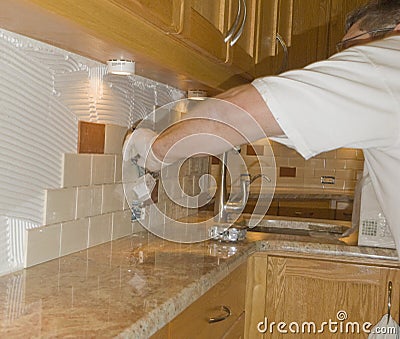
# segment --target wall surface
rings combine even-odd
[[[65,184],[63,174],[65,166],[76,161],[78,125],[79,120],[101,123],[111,126],[127,128],[153,110],[155,106],[160,106],[183,97],[184,93],[172,87],[137,76],[122,77],[107,74],[105,65],[58,48],[0,29],[0,275],[24,267],[27,243],[26,230],[31,230],[54,221],[45,217],[46,194],[56,194],[59,189],[70,189],[78,194],[78,187],[97,185],[96,189],[106,190],[111,189],[110,182],[97,182]],[[101,156],[89,155],[86,163],[101,162]],[[40,233],[56,234],[62,230],[60,225],[60,230],[42,229]],[[117,152],[102,156],[114,159],[116,165]],[[73,220],[80,220],[77,210],[75,205]],[[113,183],[120,189],[121,184],[113,179]],[[113,202],[108,201],[108,207],[112,209]]]

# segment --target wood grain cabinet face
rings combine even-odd
[[[328,31],[330,16],[330,0],[293,0],[292,19],[292,29],[289,44],[289,52],[288,69],[294,69],[303,67],[315,61],[326,59],[328,55]]]
[[[225,63],[228,54],[228,44],[223,40],[228,30],[229,16],[229,0],[214,0],[210,1],[198,0],[186,0],[184,7],[184,15],[183,28],[180,35],[190,46],[206,56],[216,59],[219,62]]]
[[[342,40],[345,33],[345,19],[347,14],[367,2],[363,0],[331,0],[330,17],[329,31],[329,35],[328,40],[329,40],[328,51],[328,55],[333,55],[336,51],[336,43]]]
[[[128,11],[133,15],[138,16],[150,23],[156,26],[167,33],[179,33],[182,27],[183,14],[183,4],[184,0],[164,0],[160,1],[148,0],[110,0],[110,2],[122,7]]]
[[[310,331],[317,331],[322,329],[322,333],[312,334],[305,332],[301,337],[312,337],[316,335],[320,338],[366,338],[367,334],[363,332],[362,325],[369,323],[373,325],[366,325],[369,330],[375,325],[387,311],[387,287],[390,280],[393,284],[392,299],[392,316],[397,320],[399,316],[400,278],[400,272],[399,268],[381,267],[363,264],[346,263],[304,258],[291,258],[271,255],[263,258],[258,258],[258,265],[253,265],[257,273],[252,273],[249,277],[248,283],[254,287],[248,287],[247,299],[252,300],[254,304],[246,303],[246,338],[279,338],[299,336],[289,331],[289,323],[299,324],[302,332],[302,324],[312,323],[303,330],[307,332],[310,325]],[[271,323],[285,322],[287,334],[279,333],[276,326],[271,329]],[[259,322],[267,323],[267,331],[262,333],[256,329]],[[325,323],[331,321],[336,323],[332,329],[337,328],[337,333],[333,333]],[[261,330],[266,329],[262,324]],[[260,310],[265,310],[263,315]],[[294,325],[293,331],[297,330]]]
[[[234,271],[205,294],[169,323],[169,338],[173,339],[190,338],[216,338],[237,339],[243,337],[245,300],[246,279],[247,265],[243,264]],[[208,323],[209,317],[217,317],[225,314],[225,311],[221,310],[222,305],[228,306],[231,311],[231,315],[222,321],[214,323]]]

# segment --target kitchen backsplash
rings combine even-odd
[[[317,193],[345,192],[351,195],[354,191],[357,180],[361,177],[363,169],[364,160],[362,151],[354,149],[344,148],[323,153],[307,161],[294,150],[273,141],[269,141],[271,148],[266,138],[250,145],[242,146],[241,155],[247,167],[248,172],[253,176],[258,175],[261,171],[259,166],[263,166],[263,171],[272,178],[276,177],[276,190],[280,191],[299,193],[312,190]],[[257,195],[260,191],[260,180],[253,183],[250,187],[250,192]],[[214,158],[211,165],[211,174],[215,176],[218,172],[219,167],[218,162]],[[228,175],[228,186],[230,181]],[[273,153],[272,157],[271,149]]]
[[[121,236],[140,226],[130,224],[130,212],[124,200],[121,181],[121,143],[128,128],[153,110],[155,106],[160,106],[184,97],[184,93],[170,86],[137,76],[124,77],[106,74],[106,65],[5,30],[0,30],[0,81],[1,85],[0,118],[0,274],[3,274]],[[106,124],[104,154],[77,154],[78,121],[87,121]],[[167,203],[161,192],[158,200],[165,207]],[[177,216],[188,212],[176,209]]]

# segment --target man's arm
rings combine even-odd
[[[257,140],[266,136],[275,136],[283,134],[267,105],[259,93],[250,83],[229,90],[217,96],[220,101],[214,100],[206,101],[195,107],[195,112],[188,112],[184,120],[170,127],[158,137],[153,145],[152,149],[157,158],[169,163],[188,156],[195,150],[199,149],[202,153],[219,154],[229,149],[233,145],[239,145]],[[205,134],[219,137],[227,142],[218,142],[218,138],[208,139]],[[178,142],[186,137],[186,142]],[[255,122],[260,126],[254,128]]]

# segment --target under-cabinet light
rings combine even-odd
[[[112,59],[107,61],[107,73],[119,75],[131,75],[135,74],[135,62],[131,60],[116,59]]]
[[[207,91],[203,90],[188,90],[188,99],[193,100],[205,100],[207,97]]]

